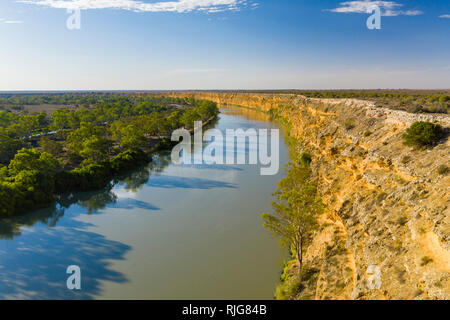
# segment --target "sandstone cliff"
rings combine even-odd
[[[295,95],[284,95],[206,92],[176,92],[175,96],[190,96],[226,104],[269,111],[274,110],[290,122],[292,136],[298,139],[298,151],[307,151],[313,155],[313,168],[319,177],[321,195],[328,209],[321,219],[321,227],[307,252],[306,263],[317,271],[295,298],[330,299],[450,299],[450,178],[448,174],[439,173],[437,169],[440,165],[449,165],[450,140],[444,140],[435,148],[424,150],[414,150],[403,145],[401,137],[406,127],[418,120],[436,122],[450,128],[450,117],[445,115],[420,115],[380,108],[367,101],[334,99],[310,99]],[[372,281],[378,272],[381,282]],[[295,264],[288,272],[295,272]]]

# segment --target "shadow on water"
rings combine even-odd
[[[127,245],[107,239],[103,236],[87,230],[91,225],[75,219],[82,214],[96,214],[100,210],[107,207],[131,210],[135,208],[150,210],[160,210],[151,204],[139,200],[128,198],[119,198],[113,191],[114,183],[120,184],[127,190],[135,191],[142,187],[149,178],[151,168],[145,167],[117,179],[104,189],[93,192],[84,192],[68,194],[60,197],[52,207],[16,217],[0,219],[0,295],[0,299],[90,299],[101,292],[100,281],[127,282],[126,276],[110,269],[110,261],[124,260],[124,255],[132,248]],[[79,265],[82,273],[82,290],[68,290],[66,284],[67,277],[66,268],[70,265]]]
[[[236,188],[236,185],[234,184],[221,181],[205,179],[197,178],[192,178],[172,176],[164,175],[154,175],[146,184],[147,186],[159,188],[171,188],[169,189],[178,188],[201,189],[224,188]]]
[[[183,164],[183,167],[190,168],[205,170],[211,170],[230,171],[244,171],[244,169],[238,167],[233,165],[225,165],[215,164],[211,165],[205,164],[198,165],[194,164],[189,165],[185,164]]]
[[[117,178],[105,188],[100,190],[87,192],[78,192],[61,195],[56,202],[51,207],[33,212],[23,215],[7,218],[0,219],[0,239],[14,239],[14,237],[21,235],[20,228],[32,226],[39,223],[46,225],[51,228],[56,226],[60,220],[65,216],[67,210],[75,206],[79,208],[75,213],[71,211],[71,219],[82,214],[94,214],[107,207],[113,208],[130,209],[138,208],[150,210],[158,210],[160,209],[146,202],[129,198],[120,198],[114,193],[113,189],[115,185],[123,186],[125,190],[129,191],[136,192],[143,187],[150,177],[150,172],[155,165],[142,167],[126,175]]]
[[[108,260],[123,260],[125,254],[132,248],[116,241],[112,241],[96,233],[84,231],[90,225],[71,219],[66,225],[53,228],[50,232],[46,226],[38,225],[31,230],[23,230],[20,241],[4,242],[0,245],[0,254],[2,258],[0,262],[0,299],[90,299],[101,292],[100,281],[105,280],[121,283],[128,281],[124,275],[110,269]],[[82,290],[68,290],[66,286],[67,277],[66,268],[70,265],[78,265],[81,269],[82,283]]]

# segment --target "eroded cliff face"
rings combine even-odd
[[[233,93],[177,93],[172,94],[210,100],[220,103],[259,109],[263,111],[275,110],[290,122],[292,136],[298,140],[298,152],[306,151],[313,155],[313,169],[319,178],[321,196],[327,207],[326,213],[320,218],[321,227],[307,251],[306,264],[316,271],[307,281],[304,289],[294,298],[331,299],[450,299],[450,178],[448,174],[440,174],[437,169],[441,165],[448,165],[450,158],[450,140],[445,140],[432,149],[415,150],[402,144],[401,136],[407,127],[416,120],[437,122],[446,127],[450,127],[450,117],[443,115],[418,115],[375,107],[369,102],[354,100],[330,99],[309,99],[294,95],[276,95]],[[288,272],[295,273],[295,264]],[[378,272],[381,280],[376,280]]]

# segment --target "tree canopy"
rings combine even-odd
[[[312,176],[309,166],[294,166],[289,171],[286,177],[279,182],[276,193],[277,201],[273,202],[274,214],[264,213],[262,217],[264,221],[264,226],[268,228],[273,234],[280,237],[280,243],[285,246],[288,246],[296,255],[299,265],[299,273],[302,271],[304,248],[308,245],[314,233],[318,226],[317,221],[317,216],[323,212],[323,205],[321,200],[317,194],[317,187]]]
[[[0,111],[0,215],[11,215],[21,213],[47,205],[55,199],[55,193],[93,190],[105,187],[115,175],[145,164],[152,158],[148,155],[161,147],[170,147],[167,138],[171,132],[184,125],[188,126],[195,121],[206,120],[217,115],[218,111],[216,104],[212,102],[154,96],[143,96],[128,94],[87,94],[38,94],[34,95],[0,94],[0,106],[14,106],[14,111]],[[41,105],[43,104],[66,105],[71,107],[56,110],[51,115],[45,113],[29,114],[21,105]]]

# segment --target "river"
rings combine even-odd
[[[259,165],[173,165],[168,154],[157,155],[154,162],[114,181],[111,186],[100,191],[67,195],[52,207],[18,217],[0,220],[0,299],[272,299],[286,255],[286,251],[278,247],[278,241],[263,226],[261,214],[270,211],[276,185],[283,175],[283,166],[288,160],[288,151],[280,129],[280,174],[262,177]],[[242,128],[279,128],[267,116],[256,111],[228,107],[222,109],[215,127],[223,132],[227,129]],[[69,290],[66,285],[68,265],[78,265],[81,270],[81,290]],[[242,147],[246,151],[253,146]]]

